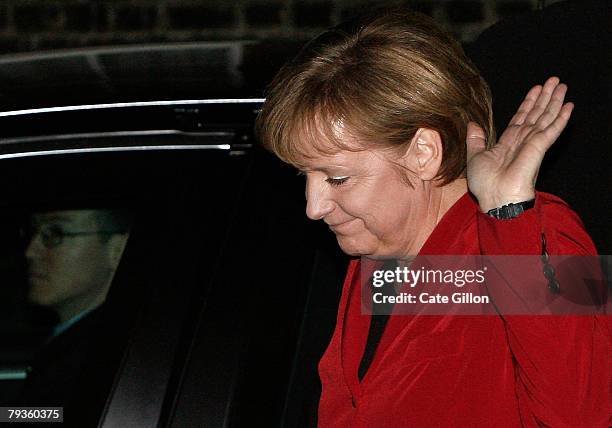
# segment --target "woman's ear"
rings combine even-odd
[[[402,162],[419,178],[424,181],[430,181],[437,177],[442,161],[442,143],[440,134],[434,130],[426,128],[419,128],[412,140],[409,149],[403,157]]]

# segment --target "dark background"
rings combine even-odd
[[[192,41],[199,40],[228,40],[258,38],[286,38],[305,41],[328,27],[364,8],[376,5],[406,6],[431,16],[463,42],[473,41],[480,32],[499,20],[528,12],[544,5],[553,4],[555,0],[422,0],[387,1],[330,0],[249,0],[237,1],[205,0],[112,0],[108,1],[60,0],[3,0],[0,4],[0,54],[6,53],[131,43]]]

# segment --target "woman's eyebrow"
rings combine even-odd
[[[328,175],[333,175],[332,172],[334,172],[338,170],[338,169],[342,170],[346,170],[345,171],[349,169],[349,167],[345,165],[335,164],[328,164],[330,165],[319,166],[313,167],[305,167],[301,168],[301,170],[306,172],[311,171],[317,171],[322,172]]]

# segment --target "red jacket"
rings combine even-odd
[[[318,366],[323,389],[319,407],[319,427],[586,427],[610,427],[610,326],[608,316],[408,316],[391,316],[369,368],[361,382],[358,378],[358,367],[365,348],[371,316],[361,314],[359,283],[360,260],[352,260],[344,285],[333,337]],[[497,220],[481,213],[472,197],[467,193],[445,214],[421,250],[421,255],[496,254],[541,254],[543,232],[549,254],[596,255],[596,250],[577,215],[560,199],[544,193],[538,193],[535,207],[513,220]],[[542,274],[542,287],[546,290],[547,282]]]

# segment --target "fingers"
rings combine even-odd
[[[544,129],[548,127],[558,116],[563,106],[564,99],[567,91],[567,85],[563,84],[558,84],[555,88],[552,94],[549,102],[545,110],[542,114],[538,119],[536,123],[536,127],[540,129]]]
[[[560,81],[558,77],[550,77],[545,83],[534,105],[525,117],[524,124],[529,125],[534,125],[546,109],[557,86],[559,85]]]
[[[562,132],[565,128],[571,116],[572,112],[574,108],[574,104],[570,102],[563,105],[553,121],[542,131],[544,139],[547,143],[546,149],[548,149],[559,137]]]
[[[574,107],[573,103],[566,103],[561,109],[558,115],[548,127],[541,131],[528,142],[522,145],[517,151],[518,152],[513,162],[514,164],[519,165],[526,170],[530,170],[537,171],[543,159],[546,152],[558,138],[566,126],[569,120]]]
[[[543,87],[540,85],[536,85],[528,92],[524,100],[519,107],[517,111],[510,121],[509,125],[500,137],[498,141],[498,145],[510,149],[520,140],[520,135],[525,131],[522,127],[528,114],[532,111],[542,91]]]
[[[467,161],[469,162],[472,157],[476,154],[481,152],[486,149],[486,141],[485,134],[483,130],[480,126],[473,122],[469,122],[467,128],[466,138],[467,150]]]
[[[509,125],[500,138],[499,145],[508,147],[509,150],[515,149],[517,144],[524,142],[526,136],[530,134],[534,129],[538,130],[542,130],[546,128],[555,120],[562,108],[567,89],[567,85],[561,84],[558,77],[552,77],[547,80],[543,86],[535,86],[528,93]]]
[[[518,109],[516,113],[510,121],[509,125],[512,126],[522,125],[527,115],[531,110],[535,104],[536,101],[542,90],[542,86],[538,85],[530,90],[527,94],[524,100]]]

